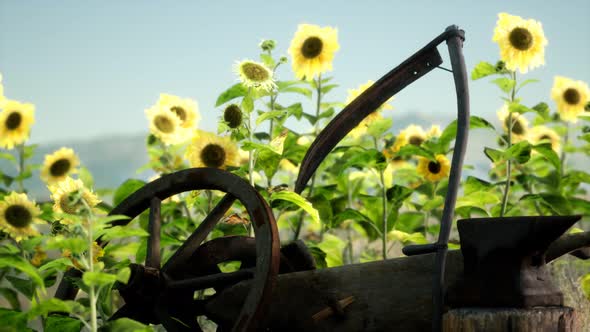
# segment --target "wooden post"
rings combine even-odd
[[[576,318],[574,309],[567,307],[535,307],[531,308],[465,308],[453,309],[447,312],[443,318],[443,332],[519,332],[575,332],[580,331]]]

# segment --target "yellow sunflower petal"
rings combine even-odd
[[[79,179],[74,180],[72,177],[66,177],[64,180],[48,187],[51,193],[51,198],[54,202],[53,211],[57,213],[78,214],[79,211],[83,209],[88,205],[88,207],[92,208],[99,204],[101,201],[94,193],[84,186],[83,182]],[[71,202],[70,197],[76,193],[77,193],[82,201],[77,201]],[[63,224],[71,224],[74,222],[66,218],[59,221]]]
[[[575,123],[579,115],[585,111],[585,107],[590,100],[590,91],[588,85],[582,81],[576,81],[565,77],[555,76],[554,83],[551,92],[551,96],[557,105],[557,109],[561,119],[565,121]]]
[[[320,27],[316,25],[304,24],[300,24],[290,45],[288,52],[292,59],[292,68],[297,78],[311,80],[322,73],[332,70],[332,63],[335,53],[339,48],[337,33],[337,29],[330,27]]]
[[[550,128],[545,126],[540,125],[532,127],[528,132],[527,138],[531,143],[536,144],[546,142],[551,143],[551,147],[555,152],[559,153],[561,148],[560,143],[561,139],[558,133],[554,130]]]
[[[27,103],[22,103],[12,100],[5,100],[3,104],[3,109],[0,113],[0,147],[8,149],[12,149],[16,145],[24,143],[29,137],[31,127],[34,122],[34,105]]]
[[[521,73],[525,73],[529,70],[544,64],[544,49],[548,42],[544,35],[543,29],[540,22],[530,19],[526,20],[518,16],[510,15],[506,13],[500,13],[494,32],[492,40],[498,43],[500,50],[500,57],[505,63],[507,69],[514,71],[518,69]]]
[[[34,201],[30,201],[26,194],[13,192],[3,198],[0,202],[0,229],[5,232],[17,242],[32,236],[39,235],[38,231],[34,228],[33,223],[41,224],[44,222],[37,217],[41,214],[41,210],[37,206]]]
[[[168,145],[175,144],[180,144],[186,142],[190,137],[191,130],[182,127],[182,123],[180,117],[175,113],[170,111],[169,107],[160,105],[155,105],[145,111],[149,121],[150,132],[164,143]]]
[[[177,96],[168,94],[160,94],[160,97],[157,103],[158,106],[165,108],[177,115],[181,121],[181,125],[183,128],[194,129],[198,124],[201,118],[196,101],[188,98],[181,98]]]
[[[221,137],[205,131],[198,131],[189,145],[185,154],[185,158],[188,160],[192,167],[208,167],[224,169],[228,166],[237,166],[239,156],[237,146],[233,143],[229,137]]]
[[[417,173],[423,176],[427,180],[431,182],[436,182],[441,180],[449,176],[450,170],[450,162],[445,155],[439,154],[436,157],[436,161],[432,161],[427,158],[419,157],[418,160]]]
[[[54,184],[64,180],[69,175],[78,172],[77,168],[80,163],[79,159],[73,150],[69,148],[63,147],[51,154],[45,156],[44,162],[42,167],[40,176],[43,181],[48,184]]]
[[[527,133],[529,125],[528,120],[518,112],[512,112],[512,133],[511,137],[513,143],[518,142],[526,138]],[[508,105],[504,104],[501,109],[497,113],[498,117],[502,124],[505,133],[508,133],[509,119],[510,114]]]

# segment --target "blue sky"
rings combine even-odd
[[[7,97],[36,104],[36,120],[30,141],[38,143],[87,139],[102,136],[148,132],[144,110],[157,101],[160,92],[165,92],[197,100],[202,115],[201,128],[214,130],[221,111],[213,105],[218,94],[237,81],[231,65],[238,59],[258,57],[258,43],[265,38],[278,40],[277,54],[285,54],[298,24],[309,23],[338,27],[340,50],[335,56],[333,76],[340,87],[332,91],[328,100],[344,101],[347,90],[371,79],[376,80],[437,35],[448,25],[457,24],[466,31],[465,56],[469,71],[480,60],[495,62],[499,55],[498,47],[491,39],[498,12],[504,12],[541,21],[549,44],[546,50],[546,65],[527,74],[525,78],[538,78],[541,82],[527,87],[522,96],[525,104],[535,104],[540,101],[550,102],[549,92],[556,74],[590,82],[590,1],[582,0],[564,2],[516,1],[368,1],[356,2],[334,1],[165,1],[96,1],[91,3],[78,1],[22,1],[0,0],[0,68]],[[395,113],[419,112],[444,117],[455,115],[454,92],[448,72],[438,71],[401,92],[393,102]],[[501,104],[497,88],[483,80],[470,83],[472,114],[492,118]],[[278,79],[293,79],[289,64],[279,71]],[[446,57],[446,48],[440,47],[441,54]]]

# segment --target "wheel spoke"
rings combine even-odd
[[[206,239],[208,235],[213,229],[218,222],[232,205],[236,199],[233,195],[226,194],[197,228],[190,236],[163,266],[162,271],[167,273],[172,274],[175,269],[185,264],[193,253],[195,252],[202,242]]]
[[[226,273],[220,273],[193,278],[174,281],[170,281],[167,286],[167,288],[176,290],[183,289],[194,291],[197,290],[225,286],[229,284],[235,284],[243,280],[249,279],[254,276],[255,268],[250,268],[248,269],[238,270],[234,272]]]
[[[145,264],[147,267],[160,268],[161,257],[160,254],[160,239],[161,217],[161,200],[157,197],[153,197],[150,201],[150,208],[148,228],[149,235],[148,239],[147,248],[147,252]]]

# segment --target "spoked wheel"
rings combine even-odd
[[[126,215],[131,219],[113,222],[113,226],[127,224],[146,209],[150,208],[148,228],[149,234],[145,264],[131,264],[131,276],[128,283],[118,288],[126,303],[110,319],[126,317],[145,323],[161,324],[169,331],[200,331],[196,316],[206,315],[204,301],[194,298],[195,291],[211,288],[218,290],[244,280],[250,280],[251,287],[238,317],[230,326],[232,331],[253,331],[267,309],[272,289],[279,270],[280,253],[278,231],[271,210],[258,192],[242,179],[228,172],[209,168],[193,168],[164,176],[148,184],[131,195],[111,211],[110,215]],[[161,201],[181,192],[206,189],[223,191],[227,193],[191,235],[162,267],[160,252]],[[222,238],[203,243],[207,236],[237,198],[249,213],[256,238],[242,237]],[[80,271],[70,270],[61,282],[55,296],[61,299],[73,299],[78,291],[67,276],[80,276]],[[239,260],[243,263],[239,270],[229,273],[221,273],[216,264],[228,260]]]

